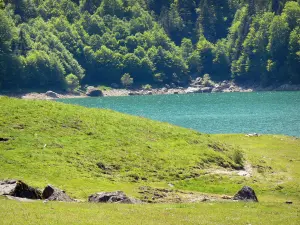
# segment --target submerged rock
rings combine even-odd
[[[128,197],[124,192],[120,191],[115,191],[117,192],[103,192],[94,194],[90,196],[89,196],[88,200],[89,202],[100,203],[120,203],[133,204],[137,204],[142,202],[139,200]]]
[[[254,191],[251,187],[245,186],[237,193],[236,193],[234,197],[233,196],[233,200],[249,201],[258,202],[257,196],[256,195]]]
[[[7,195],[21,198],[34,199],[40,199],[42,198],[41,193],[39,190],[29,186],[23,182],[19,180],[6,180],[4,181],[0,181],[0,195]]]
[[[74,201],[73,199],[68,196],[65,192],[65,191],[59,189],[50,185],[49,185],[47,186],[46,186],[42,194],[43,199],[46,199],[50,201],[57,201],[70,202]]]

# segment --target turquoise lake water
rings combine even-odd
[[[58,101],[70,104],[76,104],[88,107],[97,108],[106,108],[129,114],[141,116],[155,120],[168,122],[173,124],[207,133],[253,133],[253,132],[265,134],[284,134],[292,136],[300,136],[300,92],[257,92],[255,93],[223,93],[201,94],[177,95],[139,96],[94,98],[72,99],[61,99]]]

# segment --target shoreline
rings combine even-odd
[[[109,90],[102,90],[103,96],[98,97],[112,97],[125,96],[162,95],[184,94],[207,93],[222,93],[245,92],[253,92],[276,91],[300,91],[300,85],[291,85],[287,84],[275,87],[273,86],[263,88],[259,86],[239,86],[231,82],[229,82],[222,86],[220,84],[210,87],[206,87],[194,85],[191,85],[187,87],[181,87],[165,88],[167,87],[160,88],[144,89],[140,88],[136,89],[117,89],[113,88]],[[31,100],[51,100],[63,98],[63,99],[82,98],[91,98],[83,93],[77,94],[65,92],[57,92],[49,91],[47,92],[27,92],[13,93],[15,92],[0,93],[0,97],[3,96]]]

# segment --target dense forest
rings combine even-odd
[[[15,89],[22,88],[31,89],[56,87],[58,89],[75,88],[79,85],[118,84],[127,77],[137,85],[174,83],[180,85],[186,85],[191,78],[209,74],[214,81],[233,79],[241,83],[254,83],[266,86],[271,84],[300,83],[300,1],[274,0],[109,0],[0,0],[0,89]]]

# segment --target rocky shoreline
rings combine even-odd
[[[209,93],[219,93],[242,92],[252,92],[275,91],[300,91],[300,85],[293,85],[287,84],[276,86],[262,87],[258,85],[249,85],[241,86],[237,84],[232,81],[225,81],[217,83],[212,83],[204,84],[202,78],[197,78],[187,87],[183,87],[177,86],[173,84],[158,88],[150,88],[146,89],[140,88],[132,89],[112,88],[105,90],[100,91],[96,88],[91,86],[87,88],[87,92],[74,94],[75,93],[58,93],[51,91],[43,92],[39,93],[35,92],[23,93],[0,93],[0,96],[6,96],[24,99],[28,99],[51,100],[61,98],[67,99],[70,98],[99,97],[122,96],[149,95],[159,95],[182,94]],[[98,93],[94,96],[93,93]]]

